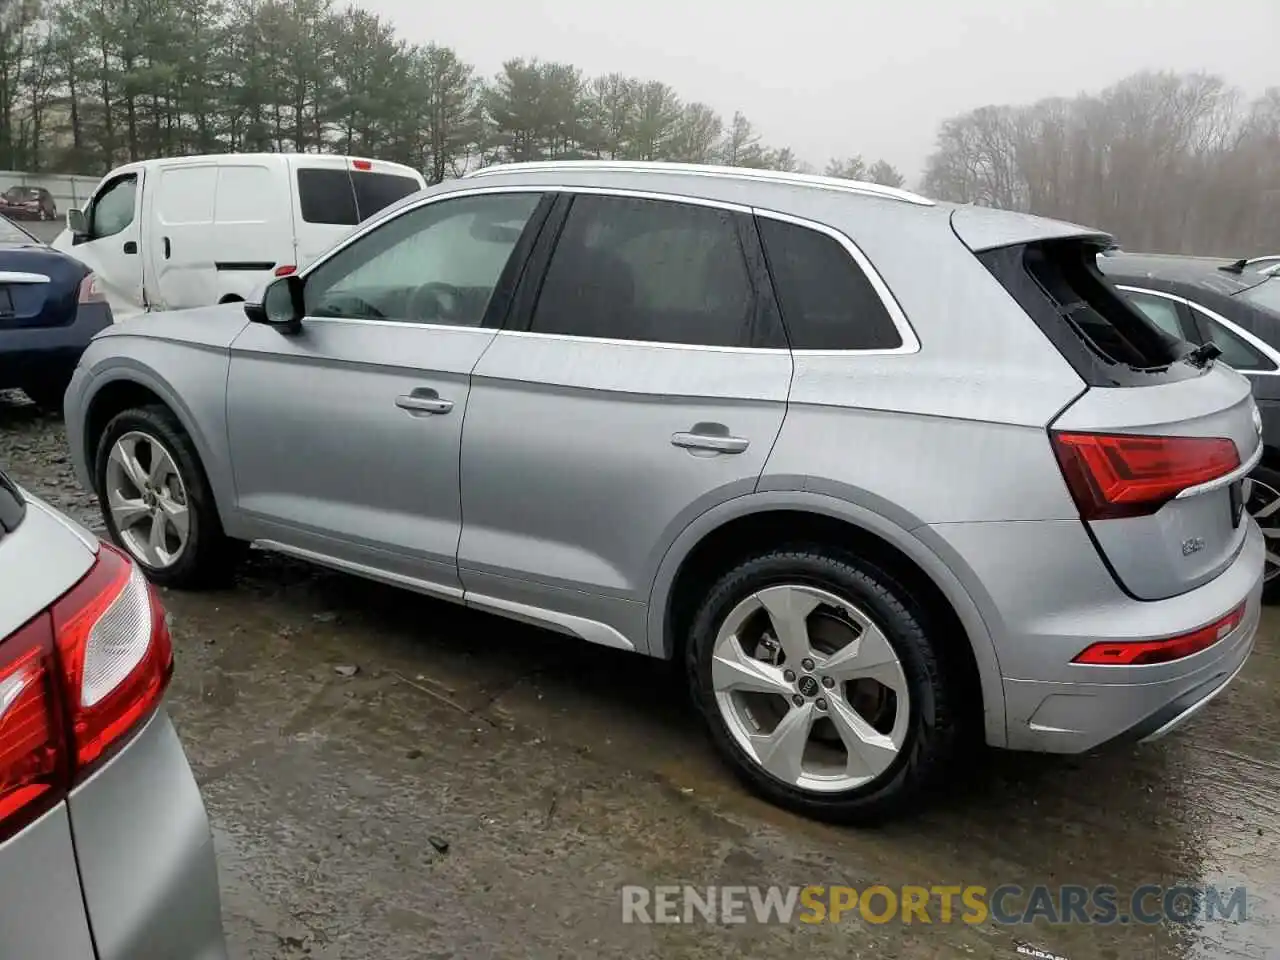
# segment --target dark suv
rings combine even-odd
[[[1270,548],[1271,541],[1280,537],[1280,274],[1253,268],[1255,261],[1111,252],[1097,258],[1101,269],[1137,307],[1166,332],[1199,345],[1211,341],[1222,350],[1220,359],[1248,377],[1263,421],[1264,454],[1260,465],[1252,472],[1247,507],[1261,525],[1268,542],[1265,600],[1280,601],[1280,548]]]
[[[25,219],[51,221],[57,218],[57,208],[53,197],[47,189],[41,187],[25,186],[12,186],[0,194],[0,213],[14,219]]]

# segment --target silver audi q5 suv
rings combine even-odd
[[[905,806],[944,776],[971,729],[997,747],[1069,753],[1162,734],[1207,703],[1244,665],[1258,625],[1264,539],[1242,508],[1242,482],[1262,451],[1250,385],[1212,356],[1164,333],[1120,298],[1094,265],[1109,237],[1084,227],[982,208],[947,205],[878,185],[778,173],[663,164],[561,162],[492,167],[404,199],[306,268],[267,287],[261,303],[167,313],[112,326],[90,345],[66,394],[67,431],[81,481],[98,492],[111,536],[159,583],[182,587],[226,574],[240,544],[254,545],[648,656],[679,659],[718,751],[764,797],[817,817],[864,821]]]

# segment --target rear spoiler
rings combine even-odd
[[[1102,249],[1113,247],[1114,241],[1111,235],[1076,224],[985,207],[963,206],[954,210],[951,217],[951,226],[956,235],[975,253],[1039,241],[1059,239],[1077,239],[1094,243]]]

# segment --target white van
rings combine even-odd
[[[228,154],[148,160],[121,166],[105,176],[84,209],[68,211],[66,228],[51,245],[81,260],[95,273],[117,319],[146,311],[187,308],[246,299],[268,279],[300,269],[347,234],[358,223],[392,203],[425,187],[420,173],[400,164],[352,157],[304,154]]]

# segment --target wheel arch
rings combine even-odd
[[[103,431],[112,418],[122,411],[135,407],[154,405],[162,406],[172,413],[192,442],[200,459],[200,463],[214,495],[214,504],[224,525],[226,521],[224,506],[229,501],[231,479],[224,466],[228,458],[218,456],[189,407],[167,381],[148,368],[132,363],[126,366],[114,367],[99,374],[87,389],[83,407],[81,443],[83,462],[92,486],[98,448]]]
[[[708,511],[687,526],[668,549],[660,565],[650,594],[647,628],[650,655],[667,659],[680,656],[694,605],[692,586],[722,572],[751,552],[787,539],[840,543],[877,564],[925,602],[944,621],[941,628],[959,633],[963,641],[952,649],[969,691],[978,701],[971,706],[989,744],[999,747],[1007,741],[1004,691],[996,650],[987,622],[969,590],[952,569],[919,536],[867,509],[830,496],[798,491],[774,491],[738,497]]]

